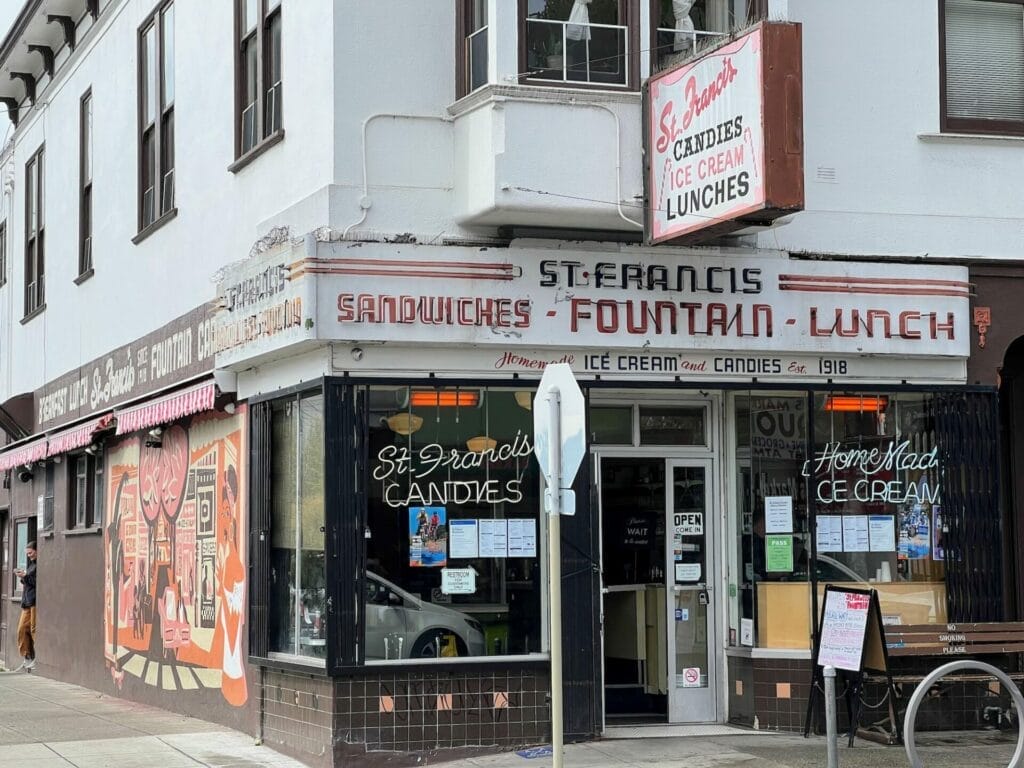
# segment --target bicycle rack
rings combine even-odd
[[[1024,714],[1024,696],[1009,676],[997,668],[987,663],[971,660],[961,660],[948,663],[937,668],[927,675],[917,687],[909,701],[904,720],[904,737],[906,754],[912,768],[924,768],[916,750],[915,735],[915,723],[918,707],[932,686],[951,673],[963,670],[978,670],[991,675],[1001,682],[1010,693],[1018,713]],[[1024,727],[1018,732],[1017,747],[1007,768],[1021,768],[1024,757]]]

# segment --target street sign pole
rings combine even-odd
[[[551,677],[552,761],[553,768],[563,768],[563,699],[561,589],[560,523],[561,507],[561,489],[563,485],[561,474],[560,424],[561,395],[559,389],[552,389],[548,395],[550,411],[549,426],[550,442],[548,475],[552,480],[547,490],[548,508],[550,635]]]
[[[585,400],[569,364],[553,364],[546,367],[533,403],[534,421],[534,450],[546,482],[545,507],[548,513],[549,629],[551,670],[552,768],[563,768],[563,658],[561,596],[561,515],[575,515],[575,496],[571,486],[586,452],[585,425]]]

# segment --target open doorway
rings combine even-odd
[[[603,578],[603,648],[606,724],[657,722],[704,723],[718,721],[717,606],[712,598],[716,569],[710,513],[712,466],[710,458],[691,459],[635,456],[601,456],[599,466]]]
[[[604,457],[600,463],[604,620],[605,709],[607,720],[668,720],[665,607],[665,459]]]

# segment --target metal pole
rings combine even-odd
[[[837,733],[837,718],[835,690],[836,669],[832,666],[825,666],[823,670],[827,741],[827,768],[839,768]]]
[[[549,501],[549,524],[548,528],[549,560],[550,646],[551,672],[552,768],[563,768],[563,718],[561,602],[560,524],[561,508],[561,437],[559,432],[560,418],[560,393],[555,389],[549,396],[550,410],[549,476],[552,482],[548,489]]]

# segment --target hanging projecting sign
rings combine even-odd
[[[646,179],[648,208],[647,233],[650,242],[694,242],[758,223],[765,223],[803,208],[802,78],[800,25],[764,22],[741,37],[695,60],[652,77],[647,83]]]

